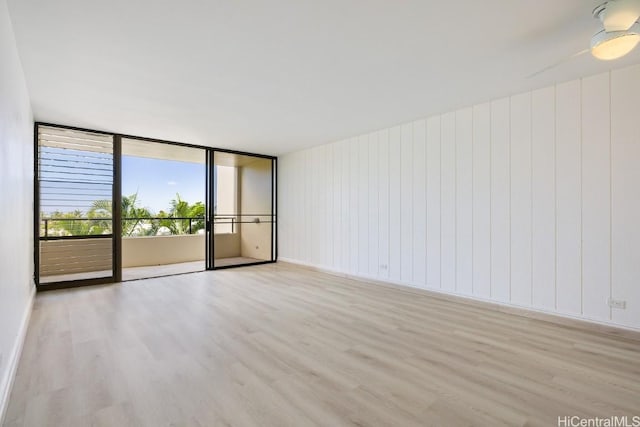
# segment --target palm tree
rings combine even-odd
[[[203,202],[197,202],[191,206],[187,201],[181,199],[180,193],[176,193],[176,198],[171,200],[170,207],[168,215],[161,210],[159,216],[164,217],[166,214],[166,219],[161,220],[161,226],[167,227],[173,235],[195,233],[199,230],[205,228],[204,220],[205,208]],[[182,219],[178,220],[170,218],[192,218],[190,219]],[[191,222],[191,228],[189,226]]]
[[[169,212],[160,211],[156,219],[152,219],[155,215],[146,208],[138,207],[138,192],[131,195],[122,197],[121,209],[122,225],[122,236],[143,235],[156,235],[160,227],[166,227],[172,235],[195,233],[205,228],[205,207],[203,202],[197,202],[191,205],[177,193],[175,199],[171,200]],[[77,236],[82,235],[97,235],[112,232],[112,200],[95,200],[85,216],[82,211],[64,212],[57,211],[49,215],[43,213],[40,217],[48,219],[48,232],[57,235]],[[40,233],[44,236],[44,228]],[[150,224],[144,227],[143,224]]]
[[[101,234],[102,230],[96,229],[92,230],[90,226],[90,222],[83,219],[84,215],[79,209],[71,212],[64,212],[56,211],[48,215],[42,213],[40,218],[47,219],[47,234],[51,235],[66,236],[74,236],[94,234]],[[44,235],[44,229],[40,232]]]
[[[131,195],[122,197],[121,207],[122,225],[122,236],[130,236],[135,232],[138,234],[153,235],[157,229],[157,224],[152,223],[151,227],[147,229],[137,226],[145,220],[153,216],[151,212],[147,209],[138,207],[137,192]],[[99,220],[104,217],[103,223],[98,223],[99,226],[103,226],[103,224],[109,224],[112,216],[112,204],[111,200],[97,200],[92,203],[92,207],[87,213],[88,218]]]
[[[197,202],[190,206],[189,214],[191,218],[195,218],[192,221],[192,232],[197,234],[197,231],[205,229],[205,223],[204,219],[205,215],[205,206],[203,202]]]
[[[87,214],[87,218],[91,219],[91,221],[86,221],[90,228],[90,234],[101,234],[106,231],[111,233],[112,227],[111,221],[112,215],[112,205],[111,200],[97,200],[93,202]]]

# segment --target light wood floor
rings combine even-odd
[[[258,266],[139,281],[128,284],[50,292],[38,294],[6,419],[6,426],[216,426],[340,426],[344,425],[375,426],[556,425],[559,414],[589,416],[640,415],[640,341],[557,325],[396,288],[349,280],[280,264]]]

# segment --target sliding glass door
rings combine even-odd
[[[210,222],[209,239],[212,250],[209,255],[209,267],[215,269],[271,262],[275,260],[275,232],[276,228],[275,201],[275,159],[271,157],[252,155],[218,150],[214,150],[210,158],[210,204],[209,216]]]
[[[52,289],[112,282],[188,272],[274,262],[277,258],[276,199],[276,158],[272,157],[55,125],[37,123],[35,135],[35,207],[34,236],[35,279],[39,289]]]
[[[133,138],[122,138],[122,246],[121,256],[122,264],[122,280],[124,281],[201,271],[205,270],[205,169],[206,149],[154,142]]]

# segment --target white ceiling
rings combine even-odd
[[[206,164],[206,152],[202,149],[186,147],[172,144],[159,144],[136,139],[122,138],[122,155],[129,156],[160,160],[169,160],[201,164]]]
[[[37,120],[191,143],[276,155],[362,133],[479,102],[634,63],[640,62],[640,48],[624,59],[612,63],[598,62],[587,54],[528,80],[528,75],[586,47],[599,23],[590,14],[600,0],[469,0],[449,1],[369,0],[202,0],[198,1],[152,0],[7,0]]]

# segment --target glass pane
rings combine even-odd
[[[205,270],[205,150],[164,143],[146,141],[133,138],[122,138],[122,277],[124,281],[190,272]]]
[[[214,219],[213,223],[214,237],[214,267],[223,267],[250,264],[258,262],[271,261],[273,257],[272,241],[273,235],[272,201],[273,197],[272,188],[273,180],[272,159],[255,156],[215,152],[214,157]]]
[[[112,245],[113,222],[112,217],[113,167],[113,136],[48,126],[38,126],[38,176],[40,209],[39,216],[40,227],[39,238],[39,281],[45,283],[111,277],[113,272]]]

